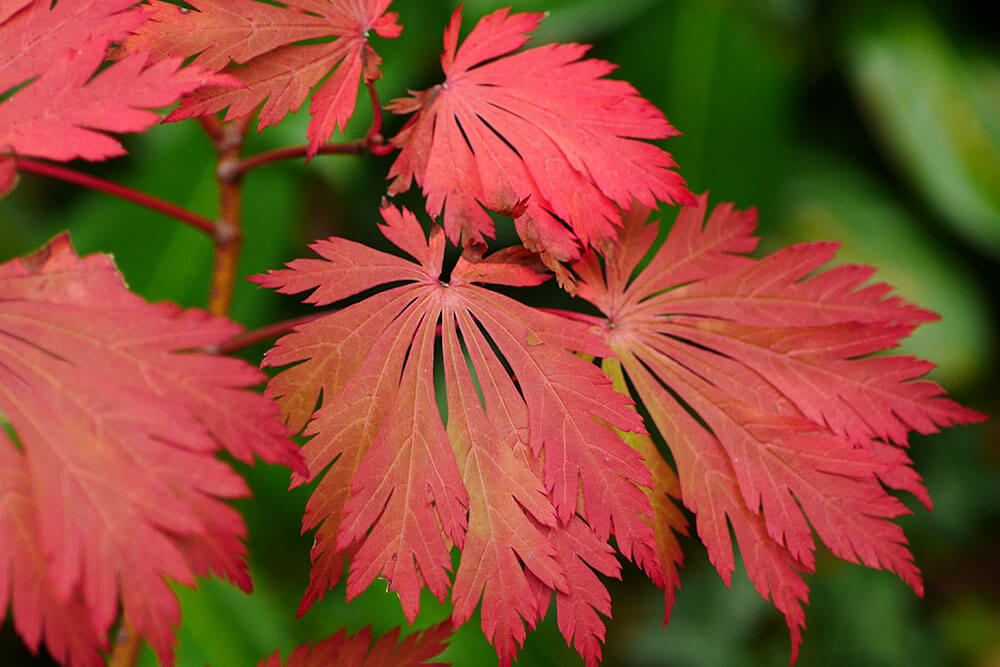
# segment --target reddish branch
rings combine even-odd
[[[379,156],[388,155],[397,148],[387,143],[381,134],[382,124],[382,110],[374,83],[366,83],[372,108],[372,123],[365,138],[350,142],[325,144],[317,149],[317,154],[337,154],[360,155],[366,152]],[[306,157],[308,153],[308,145],[299,145],[264,152],[240,161],[235,169],[240,176],[257,167],[285,160]]]
[[[237,173],[241,175],[254,168],[268,164],[285,160],[305,157],[308,152],[308,146],[302,145],[283,148],[260,153],[241,161],[236,168]],[[329,144],[322,146],[318,149],[317,154],[343,154],[360,155],[366,151],[366,140],[358,140],[353,142],[338,144]]]
[[[209,353],[218,354],[229,354],[256,344],[272,340],[292,331],[297,326],[315,320],[329,313],[322,312],[274,323],[269,325],[240,334],[219,345],[206,349]]]
[[[212,221],[182,207],[140,191],[78,171],[32,159],[17,158],[17,166],[20,171],[30,172],[73,183],[123,199],[162,213],[210,234],[214,232],[215,226]]]

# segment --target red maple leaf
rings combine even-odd
[[[141,132],[161,118],[147,109],[165,106],[203,85],[229,86],[240,85],[229,77],[210,73],[202,67],[180,67],[181,59],[169,59],[149,66],[147,54],[137,53],[97,74],[109,46],[139,26],[145,19],[140,11],[125,11],[134,3],[127,0],[62,0],[54,5],[46,0],[36,0],[0,19],[0,93],[30,82],[0,104],[0,153],[12,153],[64,161],[79,157],[93,161],[124,154],[121,144],[102,132]]]
[[[596,610],[607,614],[607,592],[594,576],[582,588],[573,577],[587,566],[615,576],[618,568],[607,541],[614,534],[619,551],[663,581],[649,499],[643,488],[652,484],[641,455],[607,427],[641,431],[641,419],[597,367],[567,350],[602,356],[609,354],[587,326],[533,309],[474,283],[525,286],[545,281],[524,249],[504,250],[473,264],[461,258],[446,281],[441,275],[446,239],[438,226],[427,240],[413,214],[384,208],[382,233],[418,263],[335,238],[312,244],[323,259],[299,259],[254,281],[287,294],[314,290],[307,301],[319,305],[332,304],[379,286],[395,285],[307,324],[277,342],[264,359],[267,366],[295,365],[274,376],[266,392],[280,403],[291,430],[311,437],[303,449],[310,475],[292,478],[294,486],[321,477],[306,510],[304,529],[317,528],[312,583],[303,604],[308,605],[340,577],[345,551],[351,554],[347,593],[353,598],[380,575],[399,595],[406,618],[415,618],[424,584],[440,599],[448,592],[451,544],[463,551],[452,589],[455,623],[467,621],[482,597],[482,627],[504,661],[509,663],[525,636],[524,623],[533,627],[548,606],[543,593],[560,592],[559,620],[567,639],[604,635]],[[433,381],[438,335],[444,374],[447,425],[438,408]],[[580,638],[576,644],[590,661],[599,656],[599,643]]]
[[[0,200],[4,197],[16,187],[18,180],[17,169],[14,159],[10,156],[0,155]]]
[[[944,397],[938,385],[920,378],[931,364],[907,356],[870,356],[890,348],[933,314],[890,296],[886,284],[865,285],[874,270],[850,264],[813,274],[834,255],[836,244],[816,243],[789,247],[759,261],[744,255],[755,247],[753,212],[739,213],[727,205],[717,207],[705,223],[706,197],[680,212],[666,240],[642,271],[635,271],[656,240],[659,225],[645,225],[649,212],[639,207],[624,219],[619,245],[600,261],[592,252],[573,267],[579,277],[579,294],[603,311],[605,338],[640,399],[670,448],[678,468],[683,501],[697,516],[698,533],[727,585],[734,566],[729,525],[734,529],[751,581],[785,614],[797,652],[808,590],[798,573],[814,569],[814,530],[835,555],[852,562],[894,571],[920,594],[923,586],[902,530],[890,520],[908,511],[883,485],[912,492],[929,504],[927,493],[902,449],[909,431],[932,432],[943,426],[981,420],[983,416]]]
[[[221,448],[245,462],[254,455],[305,472],[297,449],[289,441],[276,407],[264,397],[243,388],[263,381],[262,373],[242,361],[191,351],[225,341],[241,329],[228,320],[166,304],[151,305],[127,291],[109,256],[77,257],[64,234],[33,255],[0,265],[0,411],[16,440],[0,437],[0,617],[12,598],[15,625],[29,647],[36,648],[43,634],[50,652],[65,663],[91,664],[117,614],[120,596],[128,623],[147,638],[165,663],[171,659],[172,627],[178,622],[179,606],[164,577],[186,584],[214,572],[249,590],[250,578],[242,558],[245,529],[238,513],[221,500],[247,494],[243,480],[213,454]]]
[[[342,132],[355,109],[359,80],[371,83],[380,77],[381,60],[369,44],[370,31],[388,39],[398,37],[402,29],[395,13],[385,13],[392,0],[286,0],[281,5],[250,0],[192,0],[193,11],[165,2],[154,0],[146,10],[152,19],[124,43],[124,50],[150,50],[156,58],[197,56],[193,63],[215,70],[223,70],[241,81],[245,87],[237,90],[207,87],[184,99],[167,120],[176,120],[213,113],[229,107],[225,120],[246,117],[264,102],[258,117],[258,129],[279,123],[288,113],[296,111],[323,76],[334,71],[315,93],[309,109],[313,118],[307,131],[310,156],[339,128]],[[320,38],[336,38],[322,43],[295,44]]]
[[[341,631],[330,637],[314,644],[297,647],[289,656],[283,667],[327,667],[335,664],[340,667],[443,667],[449,663],[441,662],[427,662],[441,653],[446,647],[445,641],[452,635],[449,624],[443,622],[421,632],[408,635],[402,642],[398,642],[399,628],[392,630],[372,643],[371,628],[365,628],[353,635],[347,636],[345,631]],[[259,667],[282,667],[280,652],[276,653],[260,663]]]
[[[581,59],[589,47],[577,44],[548,45],[509,55],[526,43],[544,14],[510,14],[507,8],[483,17],[459,48],[461,7],[453,15],[444,37],[444,83],[389,105],[395,113],[417,112],[392,142],[402,149],[391,169],[390,193],[406,191],[415,179],[427,196],[427,212],[436,217],[444,211],[444,226],[450,240],[466,247],[483,245],[485,237],[493,237],[493,222],[482,207],[514,217],[525,246],[559,262],[579,257],[580,247],[615,239],[621,207],[629,209],[633,198],[653,208],[656,202],[689,202],[691,198],[669,154],[655,146],[635,139],[661,139],[677,134],[661,113],[626,82],[602,78],[615,68],[603,60]]]

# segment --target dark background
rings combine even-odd
[[[524,0],[514,9],[551,11],[534,43],[557,40],[594,43],[592,54],[620,64],[618,74],[657,104],[684,135],[665,143],[694,192],[710,190],[712,201],[759,207],[763,253],[798,240],[842,240],[840,260],[875,264],[904,297],[942,313],[943,322],[923,327],[902,349],[940,364],[932,375],[956,397],[981,411],[997,415],[997,272],[1000,255],[1000,53],[987,3],[917,2],[821,2],[806,0]],[[799,665],[1000,665],[1000,464],[996,426],[988,424],[913,439],[912,454],[936,504],[933,514],[904,497],[916,513],[902,520],[927,582],[923,601],[890,573],[873,571],[819,555]],[[310,539],[297,529],[309,489],[286,493],[287,473],[275,467],[241,468],[252,482],[256,498],[238,504],[248,520],[256,594],[249,597],[218,581],[204,581],[196,591],[178,587],[184,610],[177,651],[179,665],[249,665],[276,650],[372,624],[378,634],[404,622],[396,599],[378,584],[348,605],[341,584],[299,621],[294,616],[307,580]],[[665,630],[662,594],[629,565],[621,582],[611,581],[614,618],[609,621],[604,665],[783,665],[790,649],[782,616],[759,597],[740,570],[727,591],[695,539],[686,539],[681,593]],[[212,247],[198,231],[109,197],[26,175],[15,193],[0,204],[0,262],[29,251],[67,227],[80,252],[112,252],[133,289],[150,299],[205,306]],[[260,272],[306,253],[304,243],[332,233],[379,244],[374,224],[389,160],[332,156],[260,168],[248,177],[245,188],[246,242],[241,274]],[[214,216],[215,196],[211,151],[195,123],[180,123],[125,139],[131,155],[86,169]],[[386,63],[380,91],[384,101],[439,82],[440,35],[453,4],[439,0],[396,1],[405,29],[399,41],[374,40]],[[232,315],[251,328],[304,312],[294,301],[241,282]],[[519,665],[581,664],[558,633],[553,611],[527,639]],[[460,630],[446,656],[459,665],[496,664],[476,617]],[[305,141],[306,110],[251,140],[248,153]],[[0,663],[23,655],[7,621],[0,636]],[[480,16],[506,2],[466,0],[466,33]],[[417,628],[447,617],[449,612],[427,595]],[[350,138],[363,135],[370,115],[363,105],[347,130]],[[264,348],[246,353],[257,364]],[[500,238],[512,241],[508,224]]]

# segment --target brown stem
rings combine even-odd
[[[292,331],[298,326],[312,321],[329,314],[330,310],[318,313],[311,314],[275,323],[237,335],[219,345],[208,348],[204,351],[215,354],[229,354],[262,342],[272,340]]]
[[[223,131],[223,124],[216,115],[205,115],[197,117],[198,122],[210,140],[214,143],[218,141],[222,135]]]
[[[207,233],[214,233],[215,226],[212,221],[182,207],[140,191],[78,171],[32,159],[17,158],[16,163],[18,170],[37,174],[69,182],[111,195],[169,216]]]
[[[216,173],[220,203],[219,216],[214,225],[213,236],[215,247],[215,258],[208,307],[210,312],[216,315],[226,315],[230,309],[237,275],[238,263],[243,238],[241,211],[241,199],[242,173],[238,170],[244,139],[249,122],[248,118],[222,124],[210,121],[202,122],[211,139],[217,155]]]
[[[142,645],[142,636],[137,633],[128,625],[127,621],[123,620],[115,638],[112,650],[108,664],[108,667],[133,667],[137,662],[139,651]]]

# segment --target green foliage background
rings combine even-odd
[[[841,260],[875,264],[904,297],[941,312],[943,321],[918,331],[903,350],[938,362],[934,377],[961,401],[997,415],[997,272],[1000,261],[1000,51],[983,3],[909,2],[823,2],[811,0],[520,0],[514,9],[551,11],[536,40],[594,42],[593,55],[621,64],[620,74],[660,107],[685,135],[667,142],[692,190],[760,211],[763,252],[802,240],[842,240]],[[799,665],[1000,665],[1000,458],[996,425],[986,424],[913,440],[912,453],[937,505],[931,514],[907,497],[916,514],[903,520],[928,587],[923,601],[889,573],[871,571],[819,555]],[[184,607],[178,646],[179,665],[248,665],[279,649],[372,624],[378,634],[404,622],[397,600],[378,585],[347,605],[342,584],[297,622],[294,616],[307,579],[310,536],[299,536],[299,521],[308,490],[286,491],[288,474],[275,467],[244,468],[256,497],[238,504],[248,520],[256,593],[249,597],[217,581],[203,581],[198,590],[178,589]],[[621,582],[611,581],[614,617],[609,623],[604,665],[786,665],[789,648],[783,620],[740,575],[726,591],[696,539],[686,539],[683,588],[665,630],[662,594],[629,565]],[[202,234],[126,203],[26,175],[17,192],[0,204],[0,262],[29,251],[67,227],[80,252],[113,252],[132,288],[150,299],[205,306],[212,247]],[[379,244],[374,225],[388,160],[334,156],[261,168],[245,184],[246,245],[240,268],[245,276],[305,254],[304,243],[332,233]],[[130,156],[86,169],[212,215],[216,199],[210,150],[195,123],[182,123],[126,139]],[[442,0],[396,0],[405,30],[401,39],[375,45],[387,63],[379,89],[384,101],[439,81],[440,35],[453,4]],[[240,283],[233,315],[250,328],[304,312],[293,300]],[[519,665],[580,664],[557,632],[553,610],[525,645]],[[460,630],[446,656],[461,666],[496,664],[476,618]],[[250,152],[302,142],[308,118],[305,112],[250,140]],[[7,622],[0,637],[0,662],[13,665],[27,658]],[[447,618],[449,611],[428,595],[417,628]],[[466,30],[484,13],[509,3],[466,0]],[[350,138],[363,134],[370,116],[363,107],[348,129]],[[256,364],[264,348],[246,354]]]

